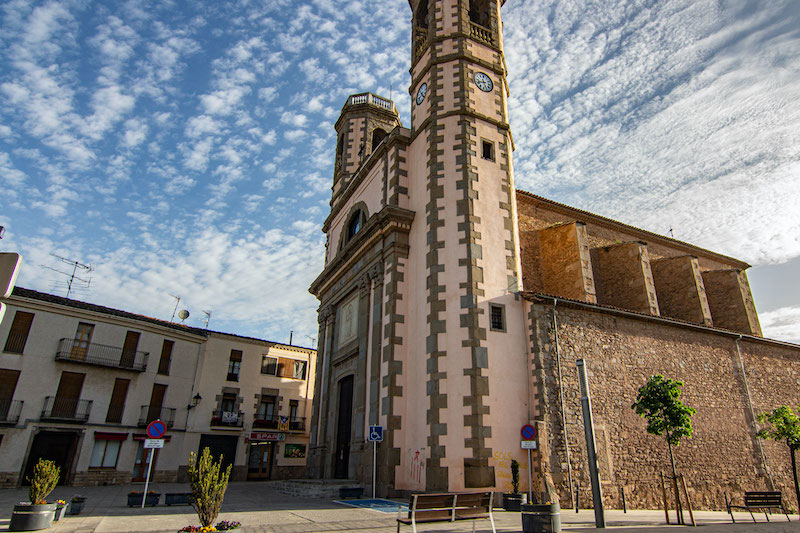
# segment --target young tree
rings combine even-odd
[[[800,446],[800,419],[792,410],[789,406],[782,406],[775,409],[770,413],[763,413],[758,416],[758,421],[762,423],[768,422],[772,427],[760,430],[757,434],[759,438],[777,441],[785,441],[789,449],[794,480],[798,508],[800,508],[800,487],[798,484],[798,477],[795,452]]]
[[[640,389],[636,400],[631,406],[636,413],[647,420],[647,432],[656,435],[665,435],[668,445],[672,471],[676,505],[679,513],[679,521],[681,521],[680,500],[678,490],[675,463],[672,446],[679,446],[682,437],[691,437],[693,430],[691,423],[691,417],[696,411],[682,403],[680,398],[683,382],[666,379],[661,375],[653,375]]]
[[[215,463],[207,446],[198,459],[193,451],[190,455],[188,473],[192,494],[190,501],[197,513],[202,527],[211,527],[219,514],[227,486],[231,469],[230,464],[224,472],[221,471],[222,459],[222,454]]]

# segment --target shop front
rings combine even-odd
[[[252,432],[248,440],[248,480],[258,480],[271,479],[274,462],[275,462],[277,443],[285,441],[286,437],[286,433],[266,432]]]

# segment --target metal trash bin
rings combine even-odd
[[[521,506],[522,524],[522,533],[557,533],[561,531],[560,505],[558,502],[550,504],[526,504]]]

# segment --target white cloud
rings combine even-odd
[[[800,306],[790,306],[767,312],[761,313],[759,317],[761,324],[763,333],[765,337],[793,343],[800,344]]]

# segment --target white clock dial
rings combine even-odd
[[[474,75],[474,80],[479,89],[485,92],[491,92],[493,89],[493,83],[490,77],[486,74],[482,72],[479,72]]]
[[[423,102],[427,92],[427,83],[423,83],[419,88],[416,97],[416,104],[419,105]]]

